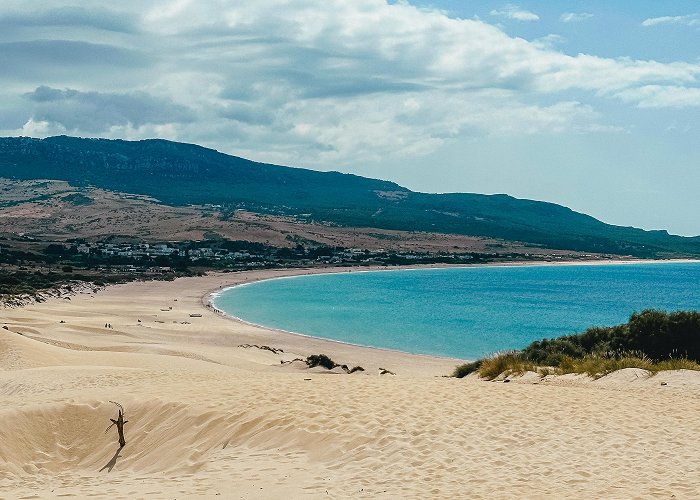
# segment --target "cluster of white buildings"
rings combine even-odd
[[[185,251],[165,244],[159,244],[151,245],[147,243],[132,244],[126,243],[97,243],[93,245],[87,244],[81,244],[77,246],[77,251],[84,254],[93,253],[98,253],[108,256],[116,256],[134,258],[143,258],[161,256],[169,256],[174,255],[181,256],[185,256]]]
[[[170,256],[185,257],[192,261],[204,259],[217,260],[249,260],[259,258],[263,256],[253,255],[245,251],[237,251],[233,252],[223,249],[214,249],[206,247],[200,248],[188,249],[171,246],[167,244],[159,244],[139,243],[135,244],[127,243],[100,243],[90,244],[84,243],[76,246],[78,252],[83,254],[96,253],[105,256],[115,256],[138,259],[141,258],[150,258],[162,256]]]

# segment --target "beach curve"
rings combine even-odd
[[[699,437],[700,421],[694,404],[700,396],[700,381],[695,373],[663,373],[649,379],[629,371],[594,382],[577,376],[535,382],[528,378],[508,384],[444,378],[455,364],[447,360],[340,344],[256,328],[221,317],[203,303],[209,292],[235,280],[253,277],[227,274],[160,282],[131,283],[15,309],[2,309],[0,391],[3,450],[0,460],[0,489],[12,497],[38,493],[46,498],[65,494],[121,497],[148,496],[155,497],[237,495],[244,498],[315,497],[378,497],[439,498],[469,493],[469,497],[578,498],[671,494],[687,498],[700,487],[691,469],[699,455],[693,443]],[[343,363],[367,366],[367,374],[337,375],[280,367],[279,360],[323,352]],[[110,400],[121,402],[127,411],[126,447],[116,453],[116,435],[103,433],[115,410]],[[267,345],[285,350],[283,354],[238,345]],[[380,366],[398,374],[376,376]],[[275,275],[266,270],[259,277]]]

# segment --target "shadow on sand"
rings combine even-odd
[[[107,464],[106,464],[101,468],[99,472],[101,472],[105,470],[106,468],[108,473],[110,472],[116,464],[117,460],[120,456],[119,454],[123,447],[119,447],[116,451],[114,455]]]

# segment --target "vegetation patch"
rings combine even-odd
[[[508,351],[510,352],[499,353],[486,358],[482,361],[479,370],[480,376],[491,380],[502,374],[509,375],[522,374],[528,371],[534,371],[535,367],[533,363],[520,356],[520,353],[516,351]]]
[[[458,378],[462,378],[470,374],[478,371],[482,364],[482,360],[478,360],[473,362],[463,364],[456,367],[455,368],[451,376]]]
[[[331,358],[324,354],[317,355],[311,355],[307,357],[305,361],[309,368],[313,368],[317,366],[321,366],[329,370],[334,368],[339,365],[332,360]]]
[[[361,366],[357,366],[350,368],[344,364],[339,364],[333,361],[331,358],[324,354],[320,354],[318,355],[312,355],[307,357],[305,361],[309,368],[312,368],[317,366],[321,366],[329,370],[334,368],[339,367],[349,374],[359,371],[365,371]]]
[[[62,201],[78,206],[83,205],[87,205],[91,204],[95,201],[88,196],[80,193],[74,193],[61,197]]]
[[[692,311],[666,312],[652,309],[632,314],[628,323],[611,327],[598,327],[590,328],[580,334],[536,341],[522,350],[499,353],[477,361],[456,367],[452,375],[460,378],[477,371],[480,377],[491,380],[502,374],[520,374],[526,371],[538,371],[542,374],[555,373],[584,373],[596,379],[623,368],[640,368],[652,373],[664,370],[684,369],[700,371],[700,312]]]

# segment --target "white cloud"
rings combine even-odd
[[[622,90],[614,94],[625,102],[635,103],[641,108],[675,108],[700,107],[700,88],[689,88],[677,86],[649,85]]]
[[[498,16],[519,21],[537,21],[540,19],[538,15],[530,11],[521,8],[513,4],[509,4],[504,7],[500,9],[495,9],[490,12],[490,15],[494,16]]]
[[[674,16],[664,16],[646,19],[642,22],[642,26],[649,27],[664,24],[679,24],[689,26],[700,26],[700,14],[688,14],[690,15]]]
[[[561,44],[566,42],[566,38],[560,35],[556,34],[548,34],[548,35],[532,40],[533,45],[543,49],[551,49]]]
[[[121,0],[114,24],[100,11],[93,16],[87,7],[69,19],[71,25],[54,32],[44,9],[76,8],[78,1],[46,0],[42,8],[30,9],[17,0],[0,4],[0,16],[23,11],[33,28],[18,34],[0,30],[0,62],[12,62],[13,72],[0,72],[0,82],[11,96],[0,102],[0,115],[12,116],[3,127],[25,127],[26,133],[43,134],[60,129],[83,135],[133,138],[159,136],[199,143],[263,160],[300,165],[349,164],[365,160],[426,154],[456,137],[617,130],[590,102],[590,97],[613,99],[639,107],[692,107],[699,85],[700,65],[564,54],[555,45],[560,39],[553,35],[532,42],[511,36],[482,20],[449,18],[445,13],[382,0],[298,0],[212,0],[208,2],[154,0],[144,13],[138,0]],[[509,5],[508,15],[526,12]],[[72,27],[84,21],[89,31]],[[35,31],[41,33],[41,41],[31,38]]]
[[[590,13],[563,13],[560,17],[560,21],[566,23],[580,22],[588,20],[594,17],[594,15]]]
[[[63,134],[66,132],[66,128],[51,123],[47,121],[37,121],[31,118],[21,127],[21,135],[36,137],[45,137],[50,135]]]

